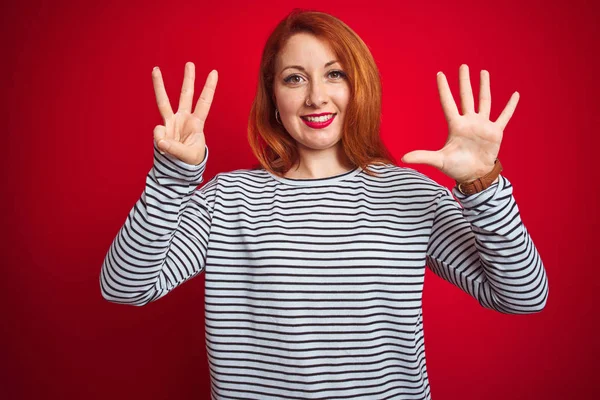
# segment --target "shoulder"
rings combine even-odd
[[[395,199],[403,203],[408,202],[414,206],[423,205],[429,206],[438,202],[442,199],[453,199],[452,194],[448,188],[440,184],[426,175],[410,167],[403,167],[392,164],[384,164],[386,165],[369,166],[372,171],[378,173],[378,177],[372,177],[363,173],[364,180],[370,191],[385,195],[388,199]]]
[[[378,174],[378,177],[371,177],[365,174],[369,180],[373,180],[380,183],[400,189],[409,190],[422,190],[439,192],[441,190],[447,190],[447,188],[424,174],[412,168],[399,166],[392,164],[386,164],[384,165],[370,165],[369,169]]]
[[[225,187],[233,187],[237,186],[252,187],[264,187],[268,180],[268,177],[264,170],[260,169],[236,169],[225,172],[221,172],[215,175],[215,179],[217,179],[220,186]]]

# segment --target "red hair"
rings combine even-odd
[[[365,172],[372,176],[376,174],[368,169],[368,164],[397,164],[383,143],[380,136],[381,102],[382,92],[379,71],[371,53],[366,45],[356,33],[342,21],[326,13],[295,9],[277,25],[267,40],[262,55],[256,96],[253,102],[248,121],[248,141],[253,152],[262,167],[272,173],[281,176],[289,170],[298,160],[299,155],[295,141],[275,118],[274,83],[276,58],[290,37],[297,33],[303,32],[312,34],[329,44],[344,70],[350,87],[350,98],[343,123],[341,140],[345,154],[354,165],[362,167]]]

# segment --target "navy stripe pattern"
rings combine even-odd
[[[388,164],[370,166],[380,176],[372,178],[359,168],[324,179],[295,179],[278,177],[262,169],[243,169],[218,174],[200,188],[209,153],[200,165],[189,165],[167,154],[161,155],[154,144],[154,164],[147,176],[145,189],[109,248],[100,273],[101,294],[109,302],[141,306],[157,300],[204,270],[205,276],[206,339],[213,399],[431,399],[425,359],[422,311],[422,293],[426,267],[477,300],[483,307],[509,314],[537,313],[544,308],[548,295],[548,284],[542,260],[520,218],[510,182],[503,176],[490,188],[468,197],[446,188],[413,169]]]

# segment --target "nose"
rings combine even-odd
[[[326,104],[328,96],[326,84],[318,79],[316,80],[312,80],[309,89],[308,98],[311,105],[317,106],[321,106],[322,104]]]

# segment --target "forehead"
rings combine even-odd
[[[328,43],[321,39],[309,33],[297,33],[290,37],[279,53],[277,59],[278,68],[282,68],[290,64],[308,66],[322,66],[327,62],[334,59],[335,55]]]

